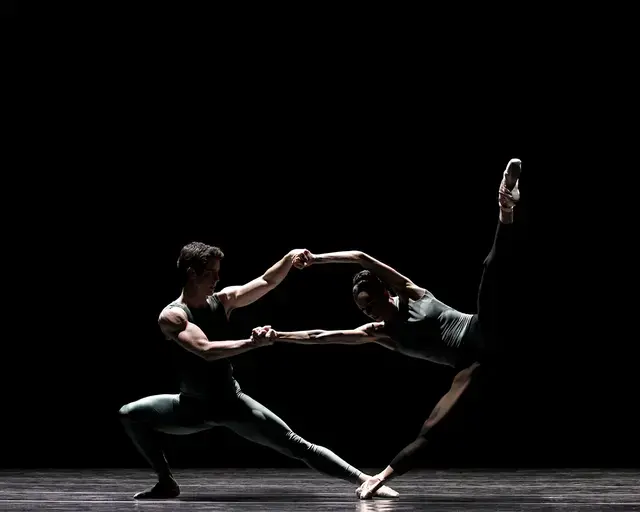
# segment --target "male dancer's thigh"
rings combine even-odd
[[[184,435],[198,432],[212,428],[215,424],[207,421],[207,409],[204,402],[198,399],[179,394],[159,394],[143,398],[126,405],[121,410],[121,414],[125,415],[132,421],[146,424],[160,432],[177,435]]]
[[[227,427],[244,438],[279,451],[289,452],[296,437],[287,424],[279,417],[257,401],[240,391],[235,400],[227,402],[215,417],[215,424]]]

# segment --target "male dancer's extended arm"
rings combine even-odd
[[[398,453],[386,469],[370,478],[358,488],[357,493],[361,499],[368,499],[382,485],[412,469],[416,454],[428,444],[428,434],[437,424],[441,422],[452,409],[469,385],[474,370],[478,367],[480,363],[475,363],[468,368],[461,371],[455,376],[450,389],[439,401],[424,424],[417,438]]]
[[[291,251],[270,267],[260,276],[242,285],[229,286],[224,288],[217,294],[225,309],[228,316],[233,309],[246,306],[254,302],[276,287],[282,282],[289,272],[292,266],[295,257],[296,261],[305,262],[310,251],[302,249],[296,249]]]
[[[161,314],[158,321],[162,332],[170,339],[175,341],[184,348],[208,361],[226,358],[263,346],[272,344],[273,340],[267,337],[224,341],[209,341],[205,333],[194,322],[189,322],[186,314],[181,308],[167,308]]]

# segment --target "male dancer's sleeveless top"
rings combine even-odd
[[[180,391],[185,394],[203,397],[221,396],[230,392],[235,393],[235,382],[233,378],[233,368],[228,358],[207,361],[201,357],[178,345],[172,340],[173,353],[180,377]],[[207,297],[207,306],[200,308],[190,308],[184,304],[177,302],[173,302],[166,307],[178,307],[184,310],[187,315],[189,321],[197,325],[206,335],[210,341],[233,339],[229,322],[222,304],[216,295]]]
[[[469,365],[475,361],[483,360],[484,344],[477,325],[477,316],[460,312],[436,299],[432,293],[426,291],[425,295],[417,300],[400,301],[399,297],[393,297],[400,316],[391,321],[385,321],[385,327],[381,330],[395,341],[397,351],[410,356],[429,360],[436,363],[451,366],[455,368]]]

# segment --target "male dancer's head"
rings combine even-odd
[[[201,242],[191,242],[182,248],[177,262],[177,266],[182,283],[184,296],[196,302],[202,301],[208,296],[212,295],[219,280],[220,262],[225,256],[220,248],[208,245]]]
[[[363,313],[375,321],[391,320],[398,311],[387,288],[383,282],[374,274],[368,270],[363,270],[354,275],[353,280],[352,292],[355,303]]]

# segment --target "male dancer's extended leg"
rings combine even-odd
[[[515,206],[520,197],[518,186],[518,181],[521,171],[521,161],[512,158],[503,174],[503,179],[500,186],[499,196],[500,216],[492,247],[484,262],[484,267],[479,289],[477,303],[478,316],[481,328],[490,348],[506,348],[514,330],[514,322],[517,316],[517,302],[514,296],[517,290],[517,270],[518,258],[516,253],[514,240],[515,236],[514,211]]]
[[[264,406],[244,393],[239,392],[236,400],[225,413],[225,418],[216,419],[216,423],[227,427],[246,439],[271,448],[289,457],[300,460],[310,467],[324,474],[351,482],[359,484],[366,480],[369,476],[356,469],[330,450],[324,447],[310,443],[292,431],[284,421]],[[399,494],[388,487],[381,487],[376,495],[382,497],[395,497]]]
[[[213,425],[205,423],[202,408],[197,406],[197,401],[192,403],[180,395],[162,394],[143,398],[123,406],[119,412],[120,418],[125,430],[139,451],[151,466],[158,476],[158,483],[150,489],[136,494],[133,498],[140,499],[160,499],[177,497],[180,493],[179,487],[174,479],[160,443],[159,432],[180,435],[189,434],[212,428]]]

